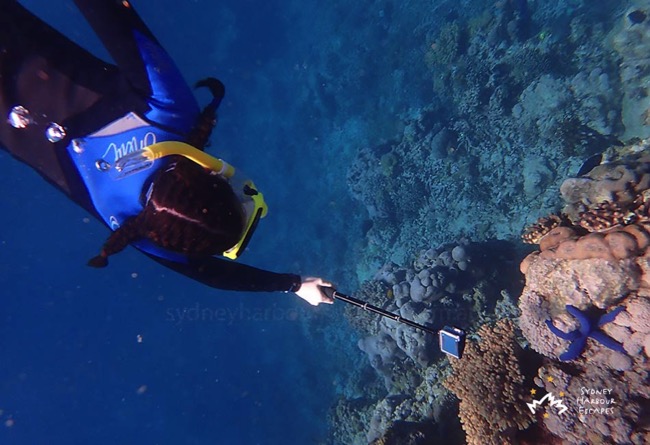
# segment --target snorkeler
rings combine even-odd
[[[169,56],[126,0],[74,0],[77,6],[114,59],[116,66],[100,60],[30,13],[15,0],[0,0],[0,145],[16,158],[30,166],[69,197],[102,221],[113,231],[98,255],[89,261],[90,266],[101,267],[108,265],[108,258],[131,244],[163,265],[214,288],[244,291],[276,291],[293,292],[313,305],[334,302],[318,288],[332,285],[319,278],[310,278],[261,270],[235,261],[244,250],[259,221],[268,212],[263,196],[251,181],[230,165],[205,153],[203,149],[216,122],[216,111],[225,91],[220,81],[210,78],[196,84],[211,91],[213,99],[201,112],[190,88]]]

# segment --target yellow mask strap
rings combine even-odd
[[[255,193],[249,195],[253,201],[254,207],[248,218],[245,229],[241,238],[237,244],[227,251],[223,252],[223,256],[234,260],[238,258],[238,257],[246,247],[251,238],[260,219],[266,216],[268,212],[268,207],[264,201],[263,194],[258,192],[251,180],[247,184]]]

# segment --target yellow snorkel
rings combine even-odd
[[[132,155],[139,154],[139,160],[152,163],[156,160],[171,155],[181,155],[191,160],[207,169],[209,169],[229,179],[233,177],[235,173],[235,169],[221,159],[215,158],[200,150],[186,143],[175,141],[166,141],[150,145]],[[120,172],[120,162],[127,157],[119,159],[116,167]],[[121,167],[126,169],[126,166]]]
[[[223,177],[229,181],[235,192],[239,197],[246,216],[246,223],[240,239],[234,246],[221,254],[230,259],[237,259],[249,242],[260,219],[267,215],[268,209],[262,193],[258,191],[253,182],[249,180],[242,180],[236,177],[236,171],[234,167],[222,160],[211,156],[204,152],[188,144],[177,141],[166,141],[164,142],[156,143],[121,158],[115,163],[115,169],[118,173],[118,179],[150,168],[156,160],[172,155],[178,155],[183,156]]]

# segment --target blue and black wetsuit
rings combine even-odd
[[[94,56],[33,15],[14,0],[0,0],[0,145],[18,159],[32,167],[74,201],[103,221],[114,230],[142,209],[140,197],[147,180],[156,170],[117,181],[102,170],[129,154],[152,144],[167,141],[190,142],[191,131],[200,115],[200,110],[190,88],[173,62],[128,2],[120,0],[74,0],[117,64],[109,64]],[[159,249],[144,241],[134,245],[157,261],[168,267],[215,288],[252,291],[296,291],[300,286],[300,276],[293,274],[278,274],[216,257],[188,258]],[[217,96],[211,105],[216,108],[222,97],[217,89]]]

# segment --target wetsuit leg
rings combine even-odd
[[[113,58],[122,73],[139,93],[146,97],[152,96],[152,91],[146,65],[142,57],[141,49],[134,33],[136,32],[152,44],[160,46],[156,39],[128,2],[121,0],[75,0],[75,3]]]
[[[0,145],[21,161],[25,162],[79,203],[90,210],[86,190],[64,151],[71,137],[87,134],[90,130],[99,128],[132,107],[133,95],[128,93],[128,85],[115,67],[100,60],[49,26],[13,0],[0,0],[0,98]],[[11,110],[16,105],[25,106],[34,122],[21,130],[13,127],[6,121]],[[66,127],[68,137],[55,145],[46,139],[45,131],[52,121]],[[93,112],[97,109],[102,109],[103,113]]]
[[[198,106],[193,94],[176,65],[135,11],[130,2],[125,0],[75,0],[75,3],[113,58],[122,73],[138,93],[147,99],[150,107],[144,115],[149,120],[180,134],[187,134],[192,127],[199,113]]]

